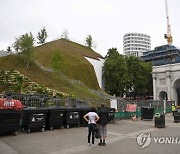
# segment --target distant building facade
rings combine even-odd
[[[143,55],[143,52],[151,50],[151,40],[150,35],[145,34],[141,33],[126,33],[123,38],[123,49],[124,55],[130,56],[130,55],[134,56],[139,57]]]
[[[154,48],[154,50],[151,50],[143,53],[143,55],[139,58],[146,62],[151,62],[153,66],[156,66],[169,64],[180,63],[180,49],[172,45],[167,45],[169,44],[160,46]]]

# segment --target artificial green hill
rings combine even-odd
[[[80,98],[102,98],[102,96],[107,94],[102,92],[99,96],[98,92],[93,92],[92,89],[100,91],[98,84],[92,65],[83,57],[85,56],[97,59],[97,57],[104,58],[92,50],[86,47],[64,39],[59,40],[53,41],[40,46],[35,48],[33,55],[33,59],[30,63],[28,70],[26,67],[21,56],[17,55],[11,55],[3,57],[0,57],[0,70],[18,70],[22,74],[26,76],[32,80],[32,81],[50,88],[69,94],[74,95]],[[33,61],[36,61],[44,67],[51,67],[52,59],[55,52],[60,52],[61,58],[62,63],[60,63],[60,68],[58,72],[50,71],[45,71],[38,65]]]
[[[100,54],[98,54],[91,49],[68,40],[62,39],[58,39],[60,40],[53,41],[40,46],[36,48],[34,54],[34,58],[44,66],[49,67],[51,67],[52,59],[55,53],[59,52],[62,57],[61,61],[63,62],[59,65],[59,70],[69,78],[75,80],[79,80],[84,83],[84,84],[90,88],[95,89],[99,89],[99,87],[94,71],[93,66],[83,57],[90,57],[96,59],[98,58],[96,57],[103,58]]]

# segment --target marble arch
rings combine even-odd
[[[179,105],[180,107],[180,63],[176,63],[174,64],[170,64],[158,66],[153,66],[152,72],[153,82],[153,92],[154,100],[162,100],[166,99],[167,100],[171,100],[175,101],[176,105]]]

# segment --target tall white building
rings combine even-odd
[[[139,57],[143,55],[143,52],[150,50],[151,50],[151,40],[149,35],[141,33],[128,33],[124,35],[123,40],[123,50],[124,54],[130,56],[128,55],[132,55],[138,57]]]

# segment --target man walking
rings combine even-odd
[[[100,118],[98,122],[99,125],[98,125],[100,132],[101,138],[100,136],[100,141],[98,145],[103,146],[107,145],[106,144],[107,131],[107,127],[106,126],[109,121],[109,112],[107,108],[106,108],[104,104],[101,104],[101,107],[98,112],[99,118]]]

